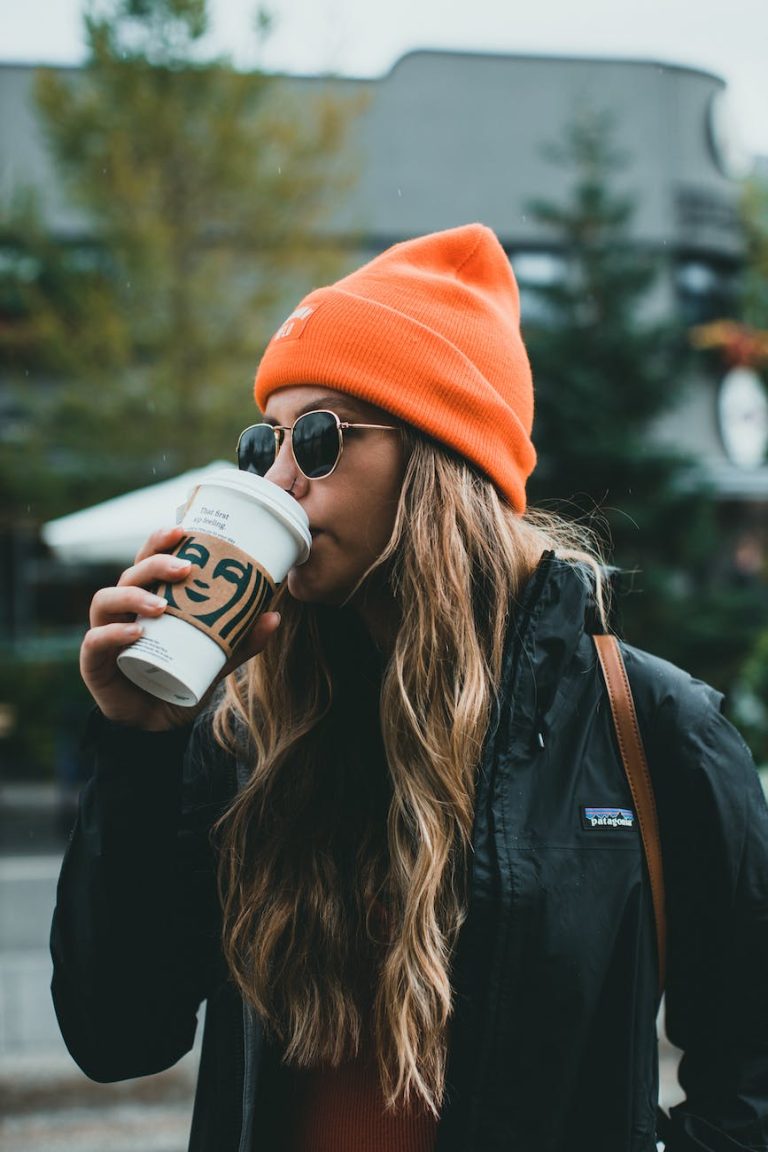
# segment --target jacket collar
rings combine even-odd
[[[506,704],[514,701],[515,725],[546,722],[556,701],[558,685],[584,634],[601,631],[593,590],[593,575],[585,565],[559,559],[551,551],[543,555],[537,568],[511,612],[509,633],[498,698]]]

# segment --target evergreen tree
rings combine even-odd
[[[0,364],[3,378],[0,467],[0,493],[6,526],[20,517],[31,525],[77,502],[93,500],[96,466],[87,458],[89,438],[98,459],[103,432],[105,445],[110,442],[109,420],[103,421],[103,408],[98,402],[97,367],[117,363],[123,356],[124,326],[115,306],[105,254],[95,245],[73,247],[60,243],[46,231],[40,206],[30,197],[20,197],[0,222]],[[72,452],[73,443],[83,444],[82,457]]]
[[[102,0],[89,6],[85,19],[89,56],[83,69],[68,75],[46,70],[39,76],[38,99],[48,140],[71,200],[83,209],[92,230],[85,240],[54,245],[34,222],[32,213],[14,214],[6,228],[6,249],[15,253],[3,287],[6,302],[15,312],[14,323],[0,330],[0,355],[17,380],[18,433],[6,459],[22,452],[40,465],[41,519],[87,498],[93,500],[222,456],[232,457],[237,433],[250,418],[249,379],[284,305],[335,268],[335,254],[318,226],[337,192],[350,178],[337,161],[353,106],[315,90],[311,105],[301,102],[288,81],[261,73],[238,74],[225,60],[203,58],[208,0]],[[5,469],[4,488],[13,497],[13,467]]]
[[[684,335],[671,319],[658,320],[659,306],[650,299],[657,286],[658,267],[632,239],[633,199],[618,188],[624,160],[614,147],[611,116],[593,114],[573,123],[563,142],[549,154],[565,175],[568,192],[563,202],[538,201],[530,206],[535,218],[547,228],[562,259],[562,274],[554,283],[534,289],[539,297],[538,320],[525,327],[537,389],[535,434],[540,460],[530,484],[531,501],[589,520],[607,543],[614,563],[621,571],[616,602],[620,627],[629,640],[655,650],[727,687],[744,650],[745,637],[734,632],[733,620],[741,601],[730,606],[730,592],[715,587],[717,544],[714,505],[689,459],[654,436],[654,424],[681,397],[686,359]]]

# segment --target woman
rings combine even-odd
[[[291,571],[275,607],[259,620],[222,690],[197,717],[151,699],[120,676],[115,656],[138,636],[134,616],[164,611],[148,589],[187,571],[171,554],[181,530],[158,531],[117,584],[96,594],[82,651],[82,673],[99,707],[91,737],[96,766],[62,870],[53,930],[54,1000],[69,1049],[89,1076],[105,1081],[153,1073],[170,1065],[192,1046],[199,1005],[208,1005],[190,1148],[210,1152],[287,1148],[291,1152],[507,1152],[650,1152],[656,1145],[658,975],[653,917],[641,844],[590,634],[605,629],[600,567],[569,528],[525,511],[525,482],[533,467],[531,374],[520,335],[517,287],[502,248],[490,230],[475,224],[399,244],[338,283],[311,293],[274,335],[256,375],[256,398],[268,426],[251,426],[239,441],[239,462],[288,491],[308,514],[314,544],[309,561]],[[623,646],[660,810],[669,918],[667,1017],[671,1039],[685,1050],[680,1077],[687,1099],[672,1112],[668,1149],[768,1149],[768,817],[748,751],[720,713],[718,694],[648,654]],[[616,828],[588,820],[589,806],[621,808],[628,815]]]

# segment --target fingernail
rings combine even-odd
[[[152,595],[145,598],[145,605],[149,608],[166,607],[168,602],[166,598],[159,596]]]
[[[172,567],[175,569],[180,569],[189,566],[190,561],[178,558],[179,557],[172,557],[170,562]]]
[[[128,636],[137,637],[143,634],[144,630],[143,626],[134,622],[133,624],[126,625],[126,632]]]

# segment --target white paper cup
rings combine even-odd
[[[280,488],[260,476],[231,469],[210,474],[193,493],[181,523],[186,532],[175,553],[193,562],[190,574],[182,582],[163,584],[157,591],[170,601],[161,618],[139,617],[145,634],[116,658],[122,674],[140,687],[160,699],[185,707],[198,704],[240,640],[247,634],[259,613],[267,609],[275,587],[281,583],[291,568],[306,561],[312,544],[307,517],[300,505]]]

